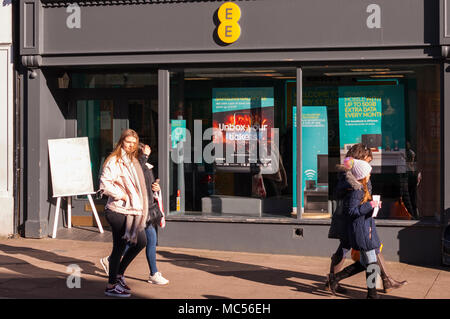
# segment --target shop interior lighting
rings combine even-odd
[[[278,71],[275,70],[244,70],[240,72],[244,73],[274,73]]]
[[[372,75],[369,77],[374,78],[402,78],[405,76],[403,75]]]
[[[187,81],[196,80],[211,80],[211,78],[203,77],[193,77],[189,78],[185,78],[183,79]]]
[[[336,72],[330,73],[328,72],[324,73],[324,75],[329,76],[345,76],[364,75],[380,75],[384,74],[388,75],[388,74],[392,75],[397,74],[414,74],[415,72],[411,70],[406,70],[402,71],[393,71],[385,72],[387,71],[379,72]]]
[[[296,79],[296,77],[294,76],[290,77],[292,76],[278,76],[273,78],[280,79]]]
[[[230,73],[228,74],[224,73],[216,74],[208,73],[206,74],[197,74],[198,78],[205,78],[210,77],[207,79],[214,78],[232,78],[253,77],[268,77],[283,76],[283,74],[279,73],[248,73],[244,75],[241,73],[236,74]],[[191,77],[190,77],[188,78],[184,78],[187,79],[191,79]],[[196,78],[194,77],[192,77],[192,78]]]
[[[358,68],[356,69],[350,69],[350,71],[355,72],[385,72],[392,71],[388,68]]]

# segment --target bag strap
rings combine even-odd
[[[161,219],[160,227],[163,228],[164,228],[166,223],[165,220],[165,216],[162,199],[161,192],[162,191],[158,191],[154,193],[154,197],[156,200],[158,204],[159,208],[162,213],[163,217]]]

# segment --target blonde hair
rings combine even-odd
[[[116,163],[121,157],[121,149],[123,145],[125,138],[129,137],[130,136],[136,138],[136,143],[134,151],[129,154],[131,159],[136,158],[137,158],[138,154],[139,137],[135,130],[129,129],[125,129],[127,130],[122,131],[122,133],[119,140],[115,146],[114,150],[111,153],[105,160],[103,166],[103,167],[114,157],[116,157]]]
[[[358,181],[363,185],[363,187],[364,195],[362,200],[361,200],[360,204],[362,204],[371,200],[372,200],[372,197],[370,193],[369,194],[368,185],[368,179],[366,178],[364,178]]]

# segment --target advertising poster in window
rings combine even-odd
[[[218,169],[222,168],[226,168],[231,171],[250,171],[250,165],[258,162],[259,166],[266,169],[270,169],[271,165],[271,130],[274,125],[274,92],[272,87],[263,87],[259,88],[214,88],[212,94],[213,127],[218,133],[215,134],[214,143],[223,149],[222,155],[216,152],[215,162]],[[260,150],[262,146],[266,150]]]
[[[326,106],[328,111],[327,110],[328,118],[328,136],[329,152],[335,151],[335,147],[339,147],[339,135],[338,131],[339,127],[338,118],[338,87],[326,86],[320,86],[318,87],[304,87],[302,95],[303,95],[303,105],[310,106]]]
[[[322,192],[324,193],[324,197],[328,198],[328,140],[328,131],[327,106],[302,106],[302,171],[303,178],[302,189],[302,206],[306,211],[305,198],[309,192],[314,192],[315,195]],[[327,200],[325,200],[324,205],[327,206]]]
[[[182,141],[186,141],[186,120],[181,120],[183,119],[177,120],[173,120],[172,118],[170,128],[171,126],[171,136],[172,148],[176,148],[178,143]]]
[[[401,153],[405,151],[404,94],[404,90],[403,85],[375,85],[373,86],[351,86],[339,88],[339,117],[341,160],[352,145],[361,142],[370,147],[374,156],[372,166],[395,167],[398,174],[404,167],[404,157]]]

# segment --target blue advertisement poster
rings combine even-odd
[[[256,163],[257,158],[261,166],[268,168],[272,167],[270,154],[272,137],[272,133],[271,129],[274,128],[274,91],[273,87],[261,87],[259,88],[212,88],[212,95],[213,128],[217,129],[220,133],[215,138],[215,143],[220,144],[223,149],[223,153],[222,157],[216,157],[215,162],[217,167],[224,167],[238,171],[243,171],[239,169],[250,169],[252,162]],[[258,150],[257,143],[251,143],[251,141],[261,142],[264,138],[268,149],[263,156]],[[225,156],[227,149],[233,150],[233,154]],[[242,144],[245,146],[240,149],[237,146]]]
[[[313,181],[315,188],[320,182],[319,178],[328,174],[328,167],[319,167],[321,160],[321,156],[325,156],[326,160],[325,163],[328,163],[328,159],[326,155],[328,154],[328,131],[327,108],[326,106],[303,106],[302,111],[302,181],[302,190],[305,190],[307,181]],[[304,191],[302,191],[302,203],[301,207],[304,207]]]
[[[404,102],[403,85],[375,85],[373,86],[349,86],[339,87],[339,116],[340,138],[340,146],[345,152],[353,144],[362,142],[373,149],[388,151],[394,150],[397,151],[405,148],[405,143]]]

